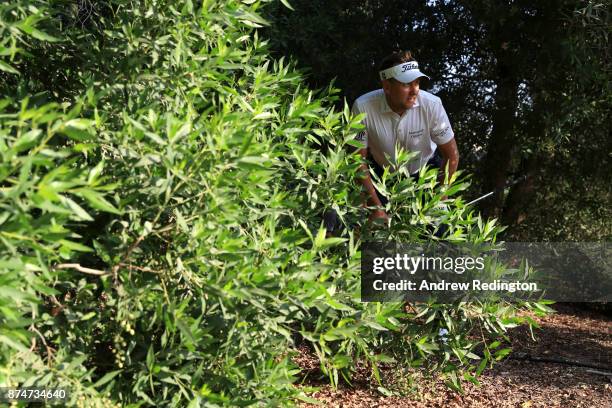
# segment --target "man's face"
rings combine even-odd
[[[383,87],[387,101],[391,109],[397,113],[402,112],[413,107],[416,102],[420,87],[420,79],[418,78],[409,83],[402,83],[392,78],[393,79],[383,80]]]

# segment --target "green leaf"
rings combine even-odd
[[[392,357],[384,354],[383,354],[378,354],[371,357],[371,360],[383,363],[393,363],[397,361]]]
[[[372,321],[365,321],[362,323],[367,326],[380,331],[388,331],[389,329],[376,322]]]
[[[189,229],[188,225],[186,221],[179,210],[175,208],[174,212],[176,217],[177,223],[177,224],[183,232],[188,233]]]
[[[479,376],[484,370],[485,369],[489,359],[485,358],[481,360],[481,361],[476,372],[476,375]]]
[[[88,356],[89,355],[81,355],[71,360],[69,364],[65,367],[66,372],[71,372],[83,364],[83,362],[87,360]]]
[[[58,42],[61,40],[37,29],[30,24],[34,23],[31,20],[33,16],[31,16],[18,26],[22,31],[31,36],[39,40],[49,42]]]
[[[151,370],[155,361],[155,359],[154,350],[152,345],[150,345],[147,353],[146,360],[147,367]]]
[[[373,363],[372,366],[372,372],[378,384],[381,384],[381,379],[379,370],[377,364]]]
[[[465,357],[476,360],[480,360],[481,358],[481,357],[471,352],[467,352],[469,353],[466,353]]]
[[[464,378],[472,383],[477,386],[480,386],[480,382],[473,376],[466,372],[463,375]]]
[[[75,218],[79,220],[88,221],[93,221],[93,219],[84,209],[71,199],[67,197],[63,196],[61,196],[61,200],[73,211],[76,216]]]
[[[96,316],[97,313],[95,312],[91,312],[82,316],[81,321],[85,321],[89,320],[95,316]]]
[[[343,243],[348,240],[345,238],[332,237],[326,238],[326,231],[324,228],[320,228],[315,239],[315,247],[319,249],[325,249]]]
[[[304,402],[315,405],[325,405],[325,403],[321,401],[314,398],[309,397],[306,395],[302,393],[301,393],[297,395],[296,398]]]
[[[76,242],[63,239],[58,241],[62,246],[67,248],[71,250],[82,252],[93,252],[93,249],[91,248]]]
[[[3,343],[14,349],[18,351],[24,352],[28,352],[28,349],[22,344],[4,335],[0,335],[0,343]]]
[[[177,326],[179,329],[187,338],[191,343],[195,343],[196,341],[191,330],[188,325],[185,324],[182,320],[178,319],[176,321]]]
[[[110,203],[100,194],[93,190],[85,189],[80,189],[74,193],[81,196],[88,201],[91,206],[99,210],[120,215],[122,213],[117,209]]]
[[[355,327],[335,327],[327,331],[322,337],[327,341],[332,341],[351,337],[355,333],[356,329]]]
[[[257,156],[247,156],[241,157],[238,161],[238,166],[245,169],[250,170],[267,170],[271,169],[271,161],[269,158]]]
[[[253,27],[257,27],[269,25],[269,23],[257,13],[249,11],[244,9],[236,12],[236,16],[244,23],[249,26]]]
[[[95,383],[91,387],[96,388],[100,387],[109,382],[124,370],[116,370],[107,373],[100,379]]]
[[[510,348],[506,348],[498,350],[494,353],[495,359],[499,361],[509,354],[511,353],[512,349]]]
[[[15,74],[19,75],[20,73],[19,71],[7,63],[3,61],[0,58],[0,70],[13,74]]]
[[[202,401],[200,397],[198,396],[195,397],[197,398],[192,399],[187,407],[188,408],[197,408],[202,406]]]
[[[290,4],[288,0],[281,0],[281,2],[284,6],[293,11],[294,11],[294,9]]]
[[[490,344],[487,346],[491,349],[494,349],[500,346],[501,344],[501,342],[499,341],[495,341]]]
[[[0,287],[0,298],[7,298],[12,299],[16,301],[20,300],[25,299],[29,296],[28,295],[27,293],[14,287],[8,286],[3,286],[5,287]]]
[[[88,175],[87,182],[88,184],[92,184],[96,182],[102,172],[104,168],[105,163],[102,159],[95,167],[91,169]]]
[[[93,126],[94,122],[92,120],[81,118],[75,118],[77,119],[72,119],[65,123],[64,126],[66,127],[70,127],[82,130],[84,130],[88,129]]]
[[[60,292],[54,289],[44,285],[33,283],[32,282],[32,287],[38,292],[49,296],[56,295],[58,295]]]
[[[354,312],[356,310],[351,307],[340,302],[336,301],[333,299],[329,298],[328,300],[327,298],[327,304],[336,310],[346,311],[350,312]]]
[[[451,388],[456,391],[461,393],[463,390],[460,382],[456,372],[451,370],[448,374],[449,378],[450,376],[450,380],[445,383]]]
[[[29,149],[37,143],[38,139],[42,133],[42,129],[33,129],[21,135],[14,143],[13,148],[16,152],[21,152]]]

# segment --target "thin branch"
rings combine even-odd
[[[51,359],[53,355],[53,350],[47,343],[43,335],[42,335],[38,329],[36,329],[32,324],[29,329],[34,332],[39,336],[42,341],[42,342],[46,349],[48,357]],[[32,339],[32,345],[30,349],[30,351],[34,351],[36,344],[36,340],[34,336]]]
[[[410,302],[405,302],[404,307],[405,307],[405,311],[408,311],[408,308],[410,308],[411,312],[415,314],[415,315],[419,313],[418,312]]]
[[[123,263],[119,264],[119,267],[125,267],[129,269],[133,269],[139,271],[157,274],[161,274],[161,272],[159,271],[157,271],[147,267],[142,267],[131,264],[128,264]]]
[[[36,347],[36,337],[32,337],[31,346],[29,350],[30,352],[34,351],[34,350]]]
[[[105,271],[84,267],[79,264],[59,264],[54,267],[54,269],[71,269],[79,271],[88,274],[99,276],[104,276],[112,273],[108,271]],[[160,274],[161,272],[152,269],[147,267],[142,267],[131,264],[120,263],[115,266],[117,270],[122,267],[150,273]],[[55,302],[60,306],[59,302],[55,299]]]
[[[48,298],[50,298],[54,304],[60,308],[62,308],[64,307],[57,299],[54,295],[52,295]]]
[[[171,223],[155,231],[155,233],[159,234],[165,232],[169,231],[173,229],[177,226],[177,223]],[[185,222],[189,222],[199,218],[199,216],[193,216],[185,219]]]
[[[113,278],[114,283],[117,284],[118,280],[118,273],[119,269],[130,256],[132,252],[136,249],[145,238],[147,234],[143,232],[143,234],[138,237],[137,240],[130,245],[124,254],[121,261],[118,264],[114,265],[111,271]],[[163,211],[163,207],[158,210],[158,211],[151,224],[154,225],[157,223]],[[181,181],[177,184],[181,185]],[[165,206],[168,203],[164,203]]]
[[[132,243],[125,253],[122,259],[126,259],[131,255],[132,251],[136,249],[140,243],[144,240],[145,236],[144,234],[140,236],[139,236],[137,240]],[[121,262],[112,267],[112,271],[113,279],[116,283],[117,281],[117,275],[120,268],[125,263]]]
[[[76,270],[80,272],[93,275],[100,276],[108,275],[109,273],[108,271],[104,271],[90,268],[84,267],[79,264],[73,263],[67,263],[65,264],[59,264],[54,267],[54,269],[71,269]]]

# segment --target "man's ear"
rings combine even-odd
[[[381,81],[382,87],[385,92],[385,93],[389,92],[390,88],[390,81],[386,79],[382,80]]]

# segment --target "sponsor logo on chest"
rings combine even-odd
[[[421,130],[410,130],[408,133],[409,138],[414,139],[414,138],[418,138],[422,136],[424,132],[424,129],[419,129]]]

